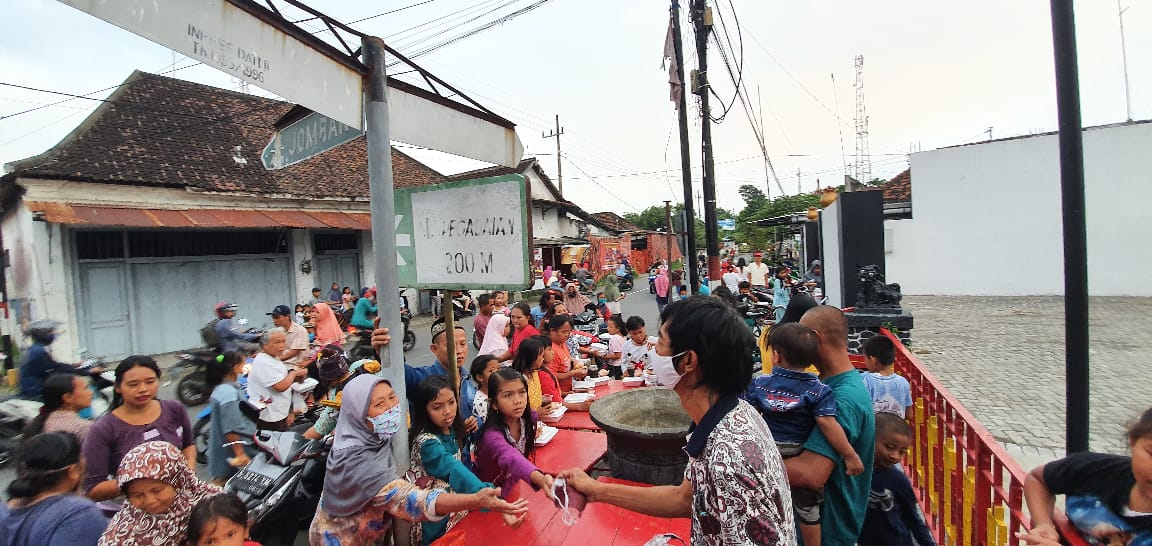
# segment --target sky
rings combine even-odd
[[[744,207],[737,188],[750,183],[774,196],[839,184],[855,162],[857,101],[855,56],[864,55],[863,88],[873,178],[891,178],[908,166],[908,152],[1054,130],[1057,125],[1049,4],[1043,0],[973,0],[949,3],[915,0],[797,2],[714,0],[716,30],[726,29],[725,49],[739,67],[752,110],[761,118],[766,149],[778,179],[771,178],[743,106],[737,101],[721,123],[713,125],[718,205],[737,211]],[[560,116],[564,197],[588,211],[637,212],[666,200],[683,201],[676,113],[668,98],[667,73],[661,66],[669,3],[645,0],[604,3],[551,0],[526,14],[415,59],[419,64],[515,124],[528,156],[536,156],[553,179],[557,171],[554,139],[542,138]],[[155,73],[177,68],[173,77],[238,90],[238,80],[54,0],[7,0],[0,23],[0,164],[42,153],[72,131],[100,102],[78,99],[24,113],[19,112],[68,98],[12,87],[19,86],[104,98],[135,69]],[[1126,115],[1118,9],[1123,6],[1133,120],[1152,118],[1152,0],[1082,0],[1076,4],[1081,100],[1084,126],[1123,122]],[[313,0],[308,4],[345,22],[410,7],[352,25],[380,37],[402,52],[410,52],[531,4],[535,0]],[[714,117],[733,99],[734,88],[713,41],[707,54],[716,97],[711,98]],[[451,174],[484,165],[434,152],[403,148],[443,173]],[[688,97],[694,187],[700,192],[700,111],[693,96]],[[694,37],[684,18],[686,69],[697,68]],[[467,16],[479,16],[475,22],[451,29]],[[417,27],[456,12],[451,18]]]

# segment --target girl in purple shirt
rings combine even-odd
[[[179,402],[157,400],[161,370],[151,357],[138,355],[128,357],[120,363],[115,372],[115,394],[112,410],[93,424],[83,444],[83,452],[87,470],[82,489],[89,498],[99,501],[112,499],[120,495],[120,489],[115,480],[109,477],[115,475],[123,458],[133,447],[150,441],[161,440],[175,445],[183,454],[194,473],[196,466],[196,451],[189,418],[183,406]]]
[[[489,412],[476,451],[477,477],[502,488],[502,496],[507,499],[517,481],[525,481],[536,489],[551,490],[553,478],[536,467],[528,458],[534,452],[537,421],[536,411],[528,410],[528,385],[522,374],[511,368],[503,368],[490,375],[488,382]]]

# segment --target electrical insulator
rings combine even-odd
[[[709,5],[709,7],[705,7],[703,15],[703,21],[704,25],[709,27],[713,26],[713,20],[712,9]]]

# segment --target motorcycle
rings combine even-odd
[[[468,290],[454,291],[452,295],[452,304],[455,318],[458,319],[475,315],[478,310],[478,305],[475,298],[473,298]]]
[[[634,287],[634,283],[631,272],[627,276],[618,277],[618,287],[621,292],[626,292],[631,291]],[[653,289],[654,287],[654,278],[653,280]]]
[[[403,348],[404,352],[408,352],[414,348],[416,343],[416,334],[410,329],[409,324],[412,318],[412,313],[409,306],[409,301],[406,295],[401,292],[400,296],[401,306],[401,319],[403,326],[404,333],[403,338]]]
[[[587,333],[592,336],[597,336],[600,332],[600,327],[595,312],[586,310],[579,313],[572,315],[573,330]]]
[[[179,355],[180,361],[170,370],[169,379],[164,382],[165,387],[170,385],[174,378],[178,377],[175,390],[177,398],[187,406],[197,406],[206,403],[211,394],[206,381],[206,371],[208,364],[217,358],[218,353],[214,351],[194,351]]]
[[[332,444],[332,434],[320,440],[309,440],[297,432],[259,431],[251,441],[261,452],[225,483],[224,491],[236,494],[244,503],[248,511],[250,537],[265,546],[292,546],[299,531],[307,527],[315,513],[323,487],[326,459]]]
[[[752,334],[755,341],[752,348],[753,364],[753,371],[760,370],[763,358],[760,343],[762,335],[774,322],[774,314],[771,305],[758,305],[746,302],[737,303],[737,309],[743,317]]]
[[[43,402],[20,398],[16,395],[0,398],[0,467],[6,466],[12,459],[23,435],[24,429],[30,421],[39,415]],[[91,380],[89,388],[93,391],[93,395],[89,418],[94,420],[108,412],[111,406],[115,376],[114,370],[106,370],[99,374],[88,373]],[[103,358],[88,358],[76,368],[87,371],[97,367],[106,367]]]

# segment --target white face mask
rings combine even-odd
[[[674,388],[681,378],[683,376],[675,370],[674,359],[689,352],[686,350],[671,356],[663,356],[653,351],[651,358],[651,362],[653,370],[659,383],[670,388]]]

